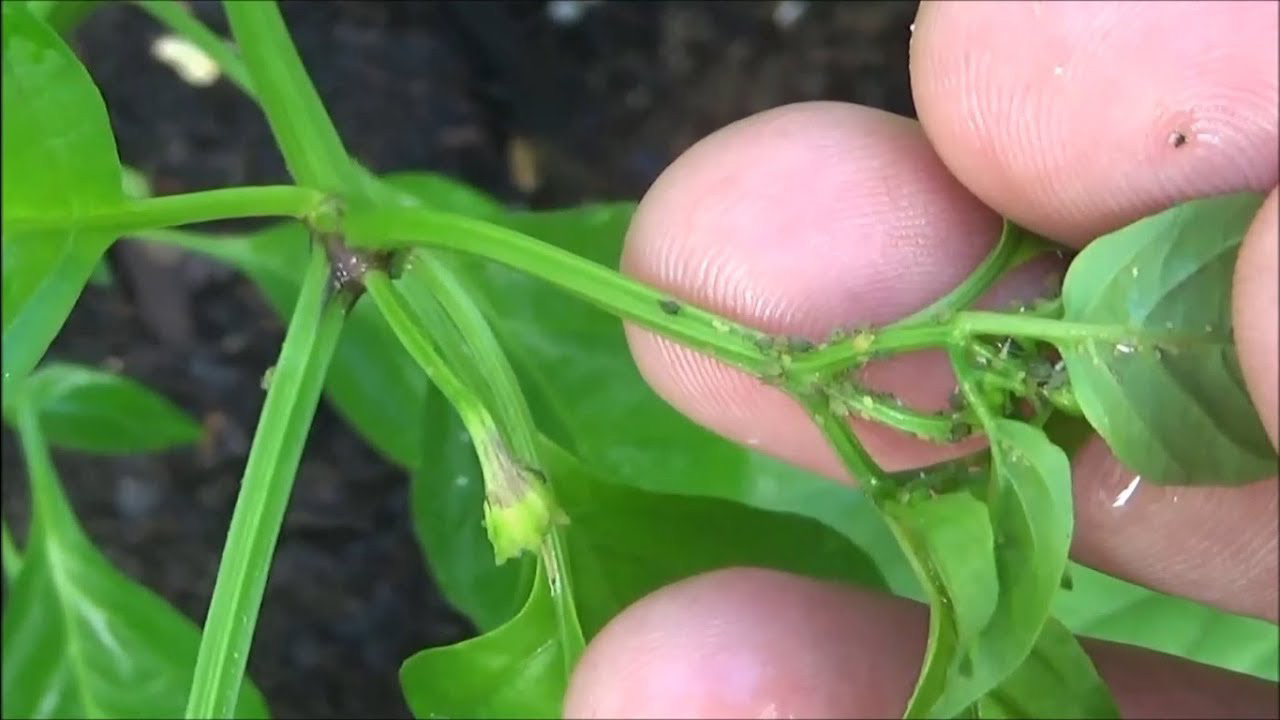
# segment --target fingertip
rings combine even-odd
[[[1280,306],[1280,189],[1273,189],[1260,209],[1246,234],[1237,259],[1233,285],[1233,315],[1234,335],[1246,384],[1261,419],[1273,444],[1280,448],[1280,318],[1278,314]]]
[[[871,108],[820,101],[777,108],[728,126],[698,143],[668,168],[644,197],[628,231],[622,264],[623,271],[674,296],[767,332],[802,336],[819,342],[836,329],[887,323],[921,308],[963,280],[999,237],[1000,219],[975,200],[945,171],[915,122]],[[824,475],[845,477],[836,458],[802,409],[788,396],[754,377],[629,324],[627,338],[641,375],[672,407],[720,434]],[[901,392],[922,410],[943,409],[952,384],[944,358],[904,358],[898,369],[875,373],[889,385],[875,390]],[[941,460],[947,452],[889,429],[858,424],[858,432],[874,457],[890,470]]]
[[[924,607],[851,588],[761,569],[737,568],[709,573],[668,586],[628,608],[595,638],[575,670],[565,700],[565,717],[654,718],[894,717],[902,713],[925,642],[926,614]]]
[[[734,568],[694,577],[661,589],[626,609],[592,640],[571,677],[564,705],[565,717],[652,718],[880,718],[901,716],[917,677],[926,642],[929,610],[923,605],[895,597],[769,570]],[[1123,717],[1275,717],[1275,684],[1155,652],[1090,640],[1084,645],[1113,694]]]
[[[918,117],[944,163],[979,199],[1022,225],[1060,241],[1078,245],[1185,199],[1247,189],[1265,191],[1277,183],[1277,105],[1279,93],[1275,63],[1280,16],[1276,3],[1237,2],[925,3],[921,7],[911,45],[911,80]]]
[[[1275,621],[1277,610],[1277,503],[1280,499],[1276,478],[1239,487],[1214,485],[1163,486],[1149,482],[1122,465],[1096,435],[1073,458],[1073,490],[1076,521],[1071,556],[1081,563],[1146,587],[1233,612]]]

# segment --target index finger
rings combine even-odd
[[[1272,2],[1175,3],[1039,2],[949,3],[924,2],[917,16],[911,47],[911,82],[919,120],[944,165],[987,206],[1024,226],[1059,241],[1076,245],[1183,200],[1239,190],[1269,191],[1277,183],[1278,36],[1280,32],[1280,4]]]

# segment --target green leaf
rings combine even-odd
[[[950,501],[957,519],[943,518],[944,509],[915,521],[913,530],[931,539],[911,543],[924,582],[933,587],[932,616],[946,612],[946,617],[931,617],[929,649],[921,675],[907,711],[907,717],[953,717],[1005,680],[1026,660],[1049,616],[1052,601],[1065,571],[1072,532],[1072,504],[1069,462],[1061,449],[1051,443],[1040,429],[1012,420],[998,419],[986,429],[992,441],[993,479],[986,505],[994,544],[989,546],[970,503]],[[972,558],[961,548],[949,547],[950,533],[972,538],[977,544],[972,553],[994,552],[996,602],[993,610],[978,583],[990,583],[993,578],[983,558]],[[985,614],[990,616],[975,634],[973,624]],[[901,518],[901,510],[891,512],[891,517]],[[918,506],[908,512],[922,513]]]
[[[58,35],[30,13],[24,3],[3,3],[3,108],[0,191],[5,225],[14,220],[44,220],[60,229],[54,231],[4,232],[2,247],[3,396],[12,397],[13,383],[20,381],[34,368],[62,326],[103,253],[115,238],[109,234],[79,230],[77,217],[122,204],[120,166],[105,106],[90,76]]]
[[[869,587],[883,584],[869,559],[841,535],[813,519],[756,509],[714,498],[663,495],[605,481],[562,448],[543,437],[538,449],[545,471],[568,523],[559,529],[572,576],[568,584],[582,629],[588,639],[624,608],[653,591],[678,580],[718,568],[744,566],[775,568],[822,579],[851,581]],[[492,555],[479,522],[480,478],[463,448],[469,444],[458,421],[450,412],[449,423],[432,426],[431,433],[444,438],[449,454],[437,458],[433,470],[414,474],[415,507],[449,506],[453,517],[464,518],[470,503],[473,521],[454,522],[453,528],[470,539],[444,543],[445,528],[417,528],[421,536],[438,538],[435,544],[424,543],[434,567],[447,567],[436,575],[450,598],[470,598],[491,615],[495,603],[508,603],[517,586],[517,571],[492,570]],[[500,688],[524,682],[523,658],[557,634],[552,606],[535,623],[527,606],[516,619],[474,642],[484,641],[484,664],[505,669],[501,675],[484,675],[485,688]],[[471,677],[464,669],[434,681],[420,664],[412,674],[402,673],[402,682],[416,716],[537,715],[558,710],[535,703],[476,708],[460,702],[446,706],[414,704],[415,697],[426,703],[442,691],[438,683],[461,683],[460,677]],[[411,663],[425,657],[439,659],[432,673],[449,666],[435,654],[467,647],[465,643],[445,649],[423,651]],[[505,648],[497,638],[514,625],[521,627],[519,642]],[[502,600],[486,596],[481,588],[501,587]],[[543,581],[534,581],[534,603],[543,591]],[[429,521],[435,518],[415,513],[416,523]],[[504,586],[494,579],[504,573],[509,578]],[[558,700],[565,690],[561,684],[552,695]],[[474,580],[477,576],[490,583],[484,587]],[[477,616],[474,607],[462,609]],[[456,556],[441,556],[452,549]]]
[[[408,706],[416,718],[495,718],[499,717],[560,718],[564,690],[567,684],[563,651],[556,638],[555,611],[545,572],[539,562],[530,595],[519,614],[492,632],[451,646],[420,651],[408,659],[401,668],[400,680]]]
[[[1280,678],[1280,632],[1275,624],[1260,619],[1235,615],[1185,599],[1149,590],[1080,565],[1071,565],[1072,590],[1058,592],[1053,613],[1078,635],[1138,646],[1274,681]]]
[[[978,702],[978,717],[1014,720],[1026,718],[1075,718],[1086,719],[1119,718],[1120,714],[1111,694],[1077,640],[1062,623],[1050,617],[1040,634],[1029,656],[1008,679]]]
[[[19,432],[31,482],[35,513],[20,571],[9,589],[3,613],[3,713],[4,717],[170,718],[182,715],[192,680],[200,634],[196,625],[152,592],[114,569],[81,530],[61,489],[41,433],[35,409],[27,405],[19,410]],[[264,701],[256,689],[247,684],[241,689],[235,709],[238,717],[268,717]]]
[[[12,535],[7,522],[0,518],[0,555],[3,565],[3,574],[6,584],[13,582],[19,572],[22,562],[22,556]]]
[[[574,590],[583,629],[590,638],[617,612],[659,587],[710,570],[735,566],[772,568],[821,579],[846,581],[869,587],[881,587],[883,582],[871,561],[847,539],[817,521],[797,515],[769,512],[714,498],[679,496],[643,491],[604,480],[563,449],[547,441],[539,449],[556,496],[570,523],[564,528],[573,574]]]
[[[1190,201],[1136,222],[1093,242],[1073,262],[1064,281],[1064,319],[1107,328],[1106,339],[1084,339],[1061,347],[1075,395],[1084,414],[1123,463],[1150,481],[1171,484],[1239,484],[1275,475],[1277,458],[1245,388],[1232,336],[1231,285],[1239,244],[1264,198],[1256,193],[1239,193]]]
[[[910,705],[924,704],[942,694],[950,667],[957,659],[958,653],[972,644],[995,610],[1000,592],[994,550],[994,535],[986,505],[966,492],[959,492],[908,505],[888,498],[884,503],[885,515],[903,547],[910,549],[907,557],[921,577],[929,579],[923,584],[931,607],[928,641],[921,673]],[[907,717],[919,712],[909,709]]]
[[[201,436],[201,426],[167,399],[128,377],[88,367],[64,363],[45,363],[30,380],[26,391],[34,395],[43,432],[51,444],[68,449],[96,453],[135,453],[156,451],[194,442]]]

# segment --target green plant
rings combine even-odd
[[[879,588],[930,601],[931,639],[907,717],[1116,715],[1115,707],[1071,632],[1088,632],[1092,606],[1152,604],[1189,622],[1245,623],[1274,648],[1275,626],[1214,614],[1068,565],[1072,512],[1067,451],[1087,426],[1097,430],[1120,458],[1150,481],[1244,483],[1273,473],[1276,460],[1240,382],[1226,302],[1235,250],[1262,198],[1244,193],[1189,201],[1100,239],[1074,259],[1059,295],[1009,312],[972,311],[971,304],[1005,273],[1054,247],[1008,223],[992,254],[965,282],[925,310],[882,328],[853,328],[820,341],[765,335],[615,273],[628,204],[531,213],[509,211],[478,192],[432,175],[376,178],[349,158],[271,2],[226,3],[237,52],[171,2],[136,3],[207,51],[261,105],[296,186],[234,188],[162,197],[128,192],[103,104],[91,79],[58,35],[84,16],[86,4],[38,2],[3,5],[3,399],[5,420],[19,431],[32,487],[34,519],[21,551],[5,531],[4,715],[255,717],[267,709],[243,676],[269,567],[312,416],[322,393],[373,446],[410,472],[419,540],[442,589],[484,634],[460,645],[425,650],[407,660],[400,675],[407,700],[417,716],[556,716],[568,674],[588,639],[627,604],[670,581],[713,568],[749,563]],[[265,377],[266,394],[203,632],[108,565],[79,530],[55,476],[48,445],[93,452],[144,452],[192,440],[194,427],[177,409],[140,386],[106,373],[40,361],[106,249],[122,234],[209,255],[248,274],[289,324],[278,361]],[[648,392],[631,365],[616,317],[644,326],[776,384],[806,408],[863,489],[842,488],[718,439],[675,414]],[[944,413],[919,412],[858,385],[856,370],[874,359],[931,348],[946,350],[959,381],[955,407]],[[981,432],[991,448],[920,471],[885,473],[864,451],[845,419],[854,414],[945,444]],[[287,220],[252,236],[214,236],[179,228],[202,221],[257,216]],[[1156,627],[1127,640],[1171,650]],[[54,623],[32,620],[38,607],[57,607]],[[136,434],[140,417],[169,434]],[[1201,655],[1201,660],[1239,666],[1239,657]],[[1061,590],[1069,571],[1077,590]]]

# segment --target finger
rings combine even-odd
[[[1268,190],[1277,183],[1277,39],[1280,28],[1278,3],[1066,3],[923,3],[918,14],[911,46],[911,79],[918,116],[945,165],[985,204],[1029,228],[1063,242],[1081,243],[1182,200],[1241,189]]]
[[[1150,588],[1195,600],[1236,613],[1277,621],[1277,539],[1280,535],[1277,502],[1280,492],[1275,478],[1240,487],[1166,487],[1144,482],[1136,473],[1121,466],[1102,441],[1094,437],[1073,460],[1073,489],[1076,517],[1071,557],[1082,563]]]
[[[926,637],[927,609],[909,601],[769,571],[737,569],[707,574],[662,589],[621,613],[593,640],[572,675],[565,702],[565,717],[661,718],[900,717],[921,664]],[[1125,718],[1274,717],[1278,711],[1275,686],[1260,680],[1129,647],[1089,641],[1086,646]]]
[[[622,264],[625,273],[761,330],[821,339],[837,328],[887,323],[923,307],[963,280],[992,247],[1000,232],[1000,221],[954,181],[937,160],[915,122],[872,109],[838,103],[808,103],[771,110],[722,129],[695,145],[663,173],[641,202],[628,233]],[[661,396],[692,419],[726,436],[830,477],[845,477],[840,463],[796,402],[756,379],[631,325],[626,332],[640,372]],[[943,410],[954,382],[940,353],[922,353],[868,366],[864,380],[875,389],[892,393],[919,410]],[[884,427],[855,421],[855,428],[872,456],[889,469],[925,465],[961,451],[928,444]],[[1006,282],[996,302],[1043,291],[1043,263]]]
[[[1280,321],[1277,317],[1280,298],[1280,189],[1271,192],[1247,233],[1238,257],[1233,286],[1233,316],[1234,334],[1246,383],[1256,407],[1273,443],[1280,447],[1280,336]]]

